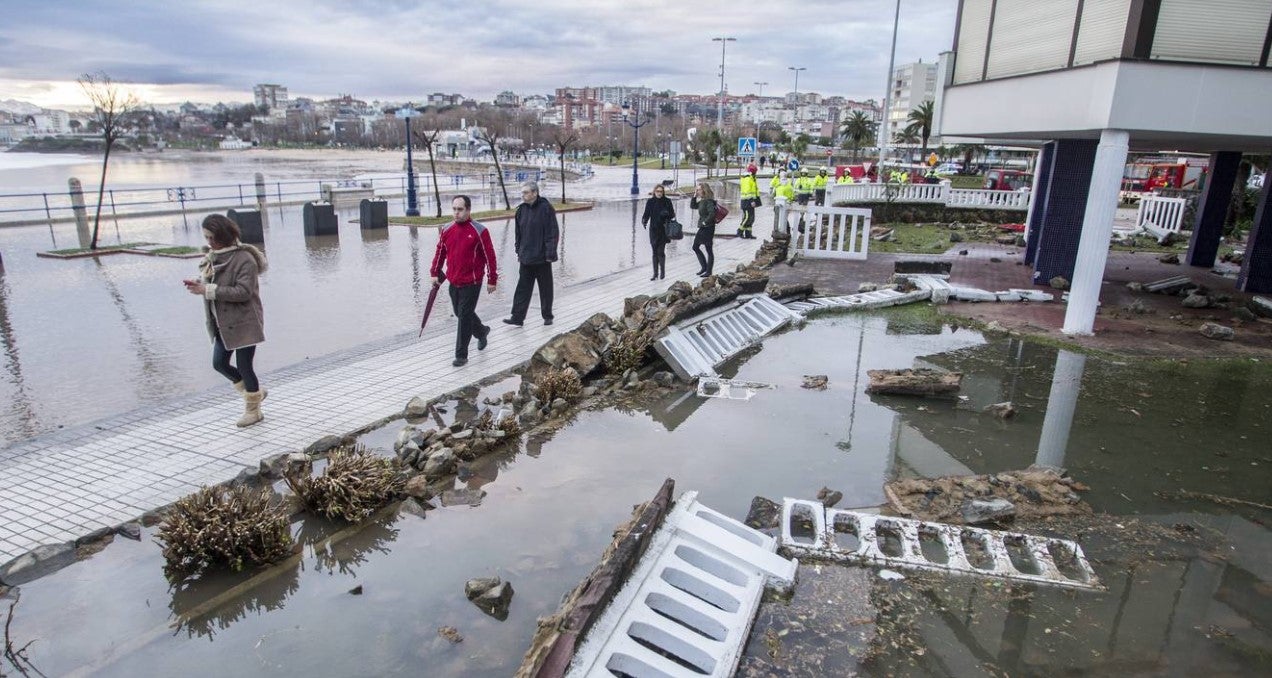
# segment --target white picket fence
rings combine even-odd
[[[1141,229],[1160,239],[1164,238],[1169,233],[1179,233],[1183,227],[1183,220],[1187,202],[1186,198],[1170,198],[1151,194],[1143,197],[1139,202],[1136,222],[1137,228]]]
[[[847,208],[809,205],[804,215],[805,233],[792,233],[791,253],[806,257],[857,260],[867,259],[871,224],[871,210],[860,208]]]
[[[835,184],[829,188],[829,202],[888,202],[890,193],[892,203],[933,203],[958,208],[977,208],[1019,210],[1028,210],[1031,200],[1030,191],[1005,191],[978,189],[954,189],[948,180],[937,184],[885,184],[881,183]]]

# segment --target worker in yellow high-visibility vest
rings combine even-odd
[[[799,169],[799,176],[795,179],[793,183],[796,196],[796,202],[801,205],[807,205],[812,196],[813,190],[813,179],[809,177],[807,169]]]
[[[747,172],[740,180],[740,190],[742,214],[742,220],[737,232],[738,237],[746,239],[755,239],[752,231],[755,218],[755,207],[760,204],[760,194],[756,174],[758,169],[754,163],[748,165]]]
[[[783,182],[787,180],[787,173],[785,169],[781,169],[770,179],[769,186],[769,192],[771,196],[776,197],[778,188]]]
[[[819,206],[824,205],[827,187],[828,175],[826,168],[822,168],[818,170],[818,175],[812,179],[815,198],[815,204]]]

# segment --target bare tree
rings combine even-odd
[[[489,146],[505,204],[505,209],[511,210],[511,207],[499,159],[498,142],[501,137],[500,132],[495,129],[491,124],[480,128],[477,134],[478,139]]]
[[[124,126],[128,120],[141,106],[141,102],[132,92],[125,89],[102,71],[95,74],[84,74],[77,81],[93,105],[92,122],[96,122],[104,141],[104,154],[90,249],[97,249],[102,204],[110,154],[114,145],[122,135]]]
[[[440,134],[440,129],[435,128],[431,133],[417,129],[413,133],[417,141],[425,146],[427,150],[430,163],[430,169],[432,176],[432,184],[434,189],[437,213],[435,214],[438,218],[442,217],[442,207],[434,155],[434,144]]]
[[[565,190],[566,178],[564,164],[564,158],[571,145],[578,141],[578,136],[573,132],[562,129],[555,132],[553,136],[554,143],[557,147],[560,166],[560,176],[562,195],[562,204],[567,203]]]

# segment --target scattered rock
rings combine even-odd
[[[427,499],[431,497],[432,493],[428,487],[428,481],[426,475],[422,474],[411,477],[404,485],[403,492],[406,496],[416,498]]]
[[[322,455],[338,447],[342,444],[342,437],[334,435],[328,435],[321,438],[308,446],[305,450],[305,454],[310,457]]]
[[[992,334],[995,333],[1003,334],[1009,331],[997,321],[995,320],[990,322],[984,327],[984,332]]]
[[[445,447],[430,455],[423,469],[426,476],[432,478],[449,473],[454,470],[456,462],[456,458],[455,454],[451,448]]]
[[[956,231],[952,231],[949,235],[949,242],[954,243],[963,242],[964,238],[962,234]]]
[[[481,578],[480,585],[484,586],[490,579],[494,579],[495,584],[484,589],[475,595],[470,594],[470,585],[479,580],[470,580],[465,587],[465,593],[474,604],[485,613],[501,621],[507,618],[511,600],[514,594],[511,584],[507,582],[502,582],[497,578]]]
[[[969,255],[969,250],[965,249],[958,251],[958,255],[965,256]]]
[[[987,405],[982,411],[987,414],[991,414],[1000,419],[1009,419],[1015,416],[1017,411],[1012,402],[1008,401]]]
[[[952,476],[904,479],[886,483],[884,490],[890,506],[901,515],[921,520],[957,523],[962,521],[965,501],[1002,499],[1015,505],[1016,520],[1031,520],[1058,516],[1089,515],[1092,511],[1077,493],[1090,488],[1051,468],[1030,468],[1025,470],[983,475]]]
[[[137,522],[127,522],[116,527],[116,534],[134,541],[141,541],[141,525]]]
[[[824,486],[818,492],[816,497],[825,507],[829,508],[834,506],[843,499],[843,493],[837,490],[832,490]]]
[[[414,396],[407,404],[404,409],[404,415],[409,418],[422,418],[428,415],[429,407],[429,401],[419,396]]]
[[[1054,276],[1049,282],[1051,287],[1058,290],[1066,290],[1070,289],[1070,281],[1062,276]]]
[[[752,500],[747,516],[744,522],[749,526],[756,529],[767,529],[779,527],[782,506],[762,496],[755,496]]]
[[[859,284],[858,289],[858,293],[872,292],[877,290],[879,286],[877,283],[869,282],[864,282]]]
[[[456,644],[463,642],[464,638],[455,627],[449,626],[444,626],[437,629],[438,636],[446,640],[452,644]]]
[[[1021,235],[1017,235],[1015,239],[1014,246],[1022,248],[1027,246],[1027,242],[1025,238]]]
[[[1007,245],[1014,245],[1016,241],[1016,235],[1007,235],[997,236],[994,241],[998,244]]]
[[[1234,317],[1246,322],[1253,322],[1257,321],[1257,317],[1255,313],[1246,307],[1237,307],[1233,312]]]
[[[413,498],[407,498],[400,503],[398,509],[398,514],[401,515],[403,514],[410,515],[423,519],[427,517],[427,506]]]
[[[990,257],[990,259],[989,259],[991,263],[1001,263],[1002,259],[998,257]]]
[[[363,585],[359,584],[348,591],[349,594],[354,595],[363,595]]]
[[[804,375],[802,387],[806,389],[825,390],[828,385],[828,375]]]
[[[1197,309],[1210,307],[1212,305],[1212,301],[1209,297],[1202,294],[1193,293],[1183,299],[1182,304],[1184,307]]]
[[[929,396],[951,394],[960,390],[962,374],[957,372],[945,372],[924,368],[917,369],[887,370],[868,370],[870,381],[866,393],[881,394]]]
[[[1126,284],[1127,289],[1133,292],[1139,293],[1143,291],[1144,287],[1143,283],[1133,281]]]
[[[463,488],[465,489],[452,489],[444,491],[439,499],[442,506],[455,506],[466,505],[475,507],[480,505],[486,494],[485,490]]]
[[[1206,322],[1200,328],[1200,333],[1204,336],[1211,339],[1225,341],[1232,341],[1235,336],[1235,329],[1212,322]]]
[[[665,371],[661,371],[654,373],[653,378],[662,388],[671,388],[674,384],[675,376],[671,372]]]
[[[1158,261],[1162,263],[1177,265],[1181,262],[1177,253],[1168,253],[1159,256]]]
[[[970,525],[979,525],[989,523],[998,523],[1013,519],[1016,513],[1015,504],[1003,498],[994,498],[989,500],[975,499],[970,499],[964,502],[961,512],[964,523]]]
[[[1150,310],[1141,300],[1137,299],[1124,308],[1129,312],[1138,315],[1148,314]]]
[[[468,580],[465,585],[465,595],[468,600],[473,600],[503,582],[499,577],[480,577]]]

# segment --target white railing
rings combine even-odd
[[[1029,191],[1006,191],[975,189],[953,189],[948,180],[937,184],[884,184],[880,183],[836,184],[829,188],[829,202],[882,202],[943,204],[947,207],[1028,210],[1032,196]]]
[[[871,224],[871,209],[849,208],[809,205],[803,220],[804,232],[793,234],[792,250],[806,257],[863,260],[867,258]]]
[[[1182,230],[1184,213],[1187,205],[1187,199],[1162,197],[1152,193],[1143,197],[1139,203],[1137,215],[1137,227],[1150,233],[1161,240],[1169,233],[1177,233]]]

